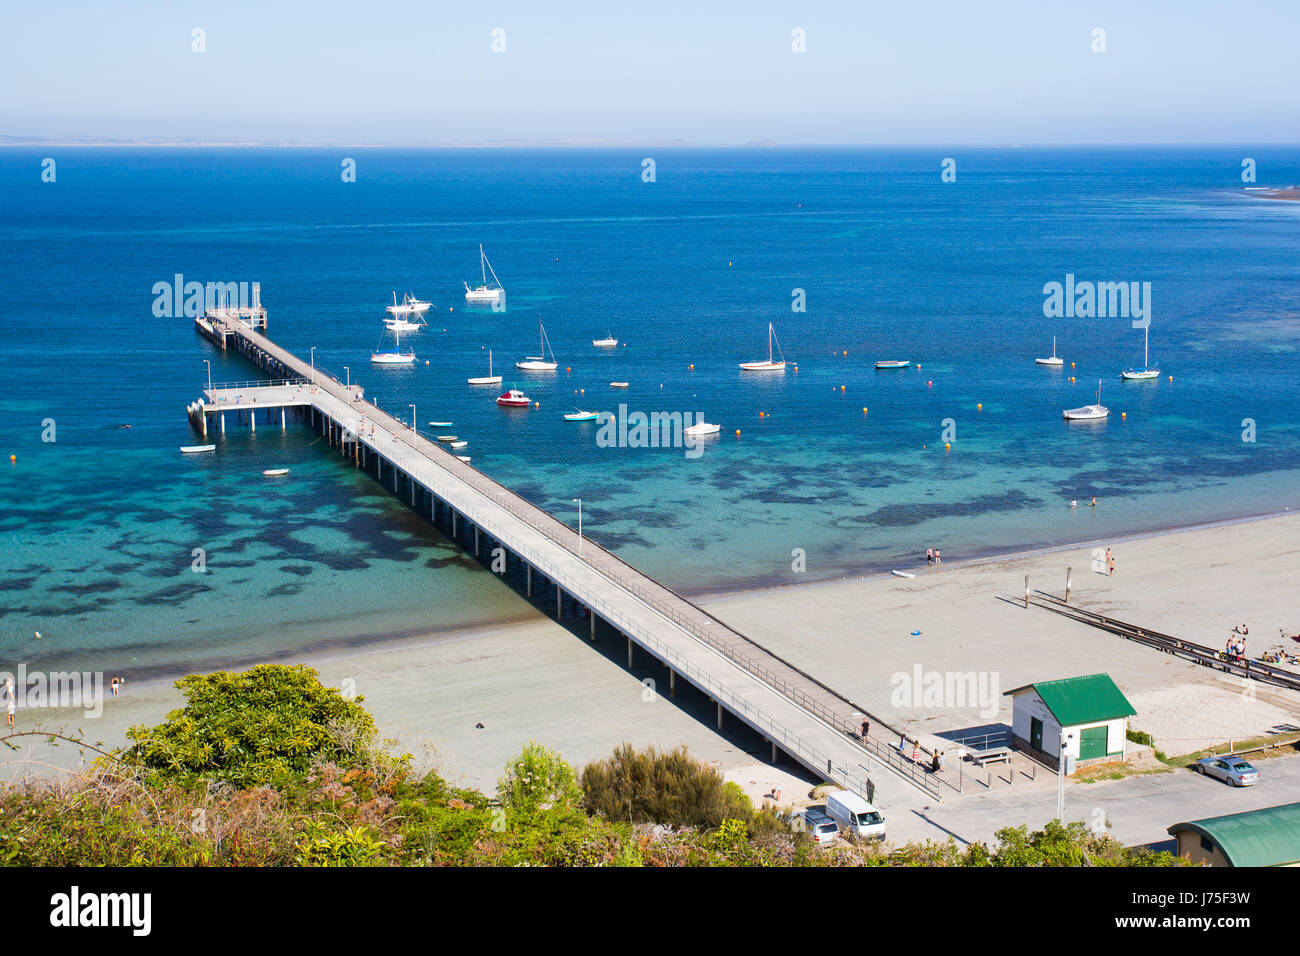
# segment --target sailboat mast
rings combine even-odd
[[[1149,369],[1149,323],[1144,329],[1144,370]]]
[[[480,261],[481,267],[482,285],[486,287],[486,269],[485,264],[486,260],[482,245],[480,243]]]
[[[772,354],[772,350],[773,324],[769,322],[769,365],[772,364],[773,352]]]

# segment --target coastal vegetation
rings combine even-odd
[[[1015,827],[1000,831],[995,845],[913,844],[890,850],[850,842],[824,848],[786,826],[772,810],[755,809],[743,792],[683,749],[635,751],[629,744],[578,772],[554,751],[533,741],[505,767],[495,796],[453,786],[435,772],[416,773],[410,756],[392,753],[363,706],[321,683],[310,668],[262,665],[244,672],[189,676],[178,682],[188,701],[155,727],[132,727],[127,747],[100,754],[87,771],[59,781],[15,783],[0,793],[0,860],[9,865],[56,866],[143,865],[296,866],[595,866],[1168,866],[1181,862],[1169,854],[1127,849],[1109,836],[1093,834],[1081,824],[1050,824],[1039,832]]]

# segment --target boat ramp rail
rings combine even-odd
[[[1052,595],[1037,591],[1029,600],[1032,604],[1133,641],[1198,664],[1251,680],[1300,692],[1300,674],[1258,660],[1231,657],[1210,647],[1119,620],[1066,602]]]

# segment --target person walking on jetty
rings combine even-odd
[[[869,733],[869,723],[865,718],[861,724],[861,738],[864,743],[867,741]]]

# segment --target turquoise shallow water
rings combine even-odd
[[[323,452],[304,428],[230,428],[213,458],[181,459],[176,446],[195,442],[182,412],[206,381],[250,378],[250,368],[209,348],[186,318],[154,318],[152,286],[178,273],[202,281],[261,281],[273,337],[338,375],[361,380],[386,409],[454,423],[476,465],[574,524],[580,496],[586,532],[673,587],[697,592],[910,565],[931,544],[948,560],[1267,512],[1300,505],[1300,363],[1300,203],[1264,202],[1241,193],[1240,155],[1255,156],[1264,182],[1300,182],[1294,149],[958,151],[958,182],[939,181],[939,155],[920,151],[659,151],[657,183],[641,182],[641,154],[624,151],[361,151],[357,184],[338,181],[338,150],[58,150],[58,182],[39,182],[41,152],[0,151],[0,245],[8,279],[0,293],[0,451],[19,460],[0,469],[0,642],[17,659],[109,668],[163,669],[494,620],[523,612],[521,602],[370,481]],[[1065,278],[1153,283],[1152,350],[1173,382],[1120,383],[1117,372],[1141,356],[1141,335],[1126,318],[1044,319],[1042,285]],[[598,448],[595,427],[561,420],[574,407],[614,410],[621,401],[633,410],[699,412],[724,427],[697,460],[676,449]],[[372,369],[367,361],[393,288],[434,300],[429,329],[409,338],[421,361],[414,369]],[[463,380],[485,372],[486,351],[542,408],[508,414]],[[510,293],[507,313],[465,307],[461,280],[475,278],[481,241]],[[735,364],[764,356],[769,320],[798,372],[746,376]],[[561,364],[557,374],[514,374],[513,362],[534,351],[540,318]],[[1060,409],[1093,401],[1098,377],[1115,418],[1099,426],[1064,425]],[[1067,367],[1058,373],[1033,365],[1055,336]],[[877,373],[873,361],[909,357],[923,368]],[[608,352],[589,344],[609,332],[625,344]],[[260,471],[291,466],[290,480],[266,481]],[[792,289],[806,290],[807,312],[791,311]],[[193,548],[205,549],[207,573],[192,571]],[[790,570],[795,548],[807,553],[803,577]],[[1257,441],[1242,442],[1244,418],[1256,421]],[[42,442],[43,420],[54,419],[57,441]],[[1100,507],[1068,510],[1096,493]],[[945,419],[956,437],[944,451]]]

